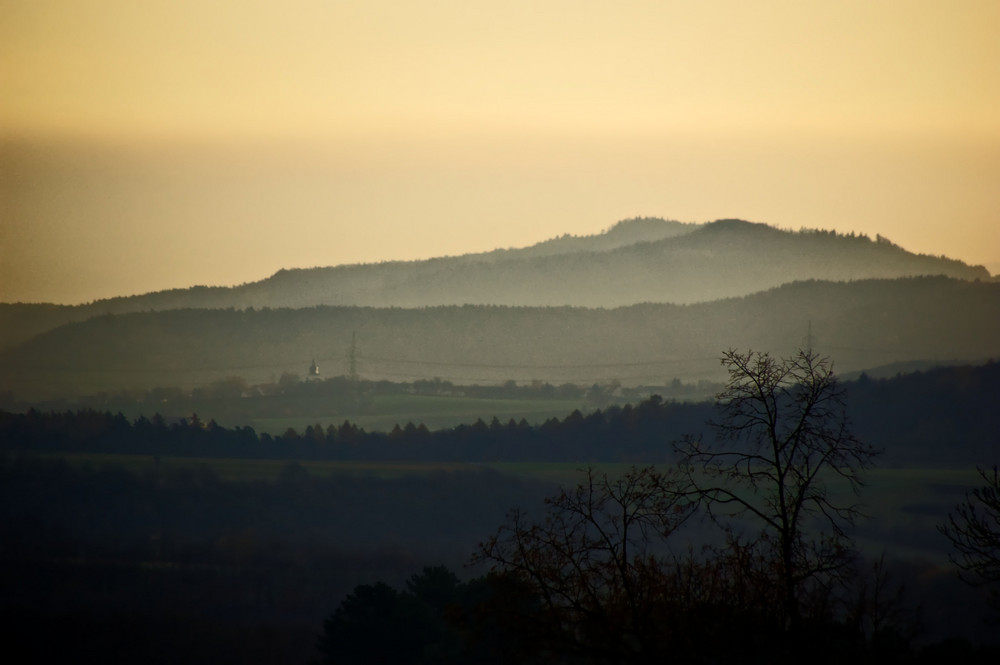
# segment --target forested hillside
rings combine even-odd
[[[817,232],[792,233],[757,224],[735,220],[710,223],[683,235],[601,251],[568,252],[539,258],[514,256],[491,262],[438,259],[415,263],[283,271],[269,279],[234,290],[235,305],[300,306],[334,304],[413,307],[458,304],[612,307],[648,302],[686,304],[740,296],[803,279],[842,280],[940,274],[963,279],[989,279],[988,271],[943,258],[913,255],[887,241]]]
[[[601,242],[602,237],[559,239],[532,249],[420,261],[281,271],[270,278],[228,290],[215,289],[146,296],[129,300],[134,309],[178,307],[303,307],[317,305],[352,305],[386,307],[413,307],[462,304],[611,307],[640,303],[693,303],[744,295],[800,279],[840,280],[941,274],[964,279],[989,279],[989,272],[949,259],[912,254],[885,240],[812,231],[790,232],[737,220],[724,220],[696,227],[688,232],[649,241],[650,233],[625,235],[631,242]],[[649,223],[638,220],[620,226],[622,235],[631,223],[649,229]],[[676,230],[671,223],[661,222],[667,229]]]
[[[59,324],[103,314],[188,308],[305,307],[320,306],[419,307],[472,304],[478,305],[616,307],[641,303],[689,304],[746,295],[797,280],[817,279],[834,281],[926,275],[944,275],[960,279],[991,279],[987,270],[947,258],[912,254],[885,239],[808,230],[793,232],[737,220],[726,220],[700,225],[645,218],[622,221],[601,235],[581,237],[565,236],[524,248],[418,261],[282,270],[267,279],[234,287],[194,287],[100,301],[88,305],[40,310],[37,305],[0,305],[0,348],[11,346]]]
[[[841,373],[908,361],[936,362],[977,361],[1000,356],[1000,284],[933,277],[906,279],[795,283],[745,297],[691,305],[647,304],[611,309],[458,306],[405,309],[392,308],[322,307],[300,309],[186,310],[107,315],[57,328],[0,354],[1,387],[26,400],[56,395],[86,394],[127,387],[192,386],[236,375],[258,384],[286,373],[304,374],[314,358],[329,376],[348,373],[352,356],[356,371],[366,378],[400,380],[440,378],[460,383],[542,380],[555,384],[607,382],[659,384],[678,378],[686,381],[719,380],[718,354],[728,348],[750,348],[786,354],[808,342],[834,358]]]

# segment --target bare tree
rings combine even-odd
[[[754,542],[756,551],[768,557],[775,597],[780,600],[783,624],[792,645],[801,633],[803,603],[820,587],[829,584],[851,565],[851,543],[845,529],[861,515],[858,505],[829,491],[829,481],[843,481],[856,495],[863,484],[862,474],[878,453],[851,433],[844,403],[844,393],[833,371],[831,361],[808,348],[789,358],[777,358],[767,353],[727,351],[721,361],[729,374],[726,388],[717,396],[722,415],[713,423],[714,440],[689,438],[677,445],[692,493],[713,518],[736,530],[740,524],[755,523],[760,530]]]
[[[615,478],[588,468],[584,480],[572,490],[563,490],[547,501],[548,509],[543,521],[532,523],[519,511],[512,512],[507,523],[490,539],[481,545],[475,560],[493,563],[494,569],[515,576],[536,594],[541,606],[534,627],[542,633],[537,639],[559,653],[574,654],[596,662],[642,660],[655,650],[652,644],[667,628],[662,616],[664,589],[670,568],[654,548],[679,527],[692,512],[693,505],[676,492],[672,477],[648,467],[631,470]]]
[[[964,581],[976,585],[1000,583],[1000,471],[995,464],[991,470],[976,468],[985,483],[983,487],[973,490],[955,509],[948,517],[948,523],[938,528],[952,543],[954,551],[949,557],[960,569],[960,575]],[[995,608],[1000,609],[1000,590],[992,589],[991,601]]]

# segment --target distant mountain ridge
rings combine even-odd
[[[266,279],[233,287],[192,287],[110,299],[76,307],[41,305],[0,305],[0,348],[7,348],[59,324],[99,315],[151,310],[331,306],[419,307],[466,305],[617,307],[647,302],[689,304],[747,295],[799,280],[816,279],[834,281],[940,275],[966,280],[991,280],[987,269],[947,258],[913,254],[884,239],[809,230],[795,232],[740,220],[721,220],[701,225],[653,218],[627,219],[594,236],[561,236],[526,247],[416,261],[281,270]]]
[[[852,279],[902,277],[939,274],[962,279],[990,279],[987,269],[943,257],[911,254],[878,235],[877,239],[818,230],[786,231],[763,224],[731,219],[701,224],[671,221],[657,218],[634,218],[619,222],[600,234],[585,236],[563,235],[531,246],[423,260],[280,270],[269,278],[233,287],[199,286],[96,301],[108,312],[186,307],[356,305],[383,306],[414,306],[463,304],[616,306],[647,302],[691,303],[741,295],[801,279]],[[700,278],[726,266],[738,266],[733,284],[718,285],[705,294],[696,288]],[[494,278],[526,270],[544,280],[523,293],[517,279],[499,283]],[[606,278],[634,288],[621,290],[566,288],[566,283],[603,282]],[[668,283],[649,284],[655,276],[675,277],[687,270],[685,290]],[[509,262],[514,270],[496,270]],[[586,275],[600,272],[599,280]]]
[[[843,280],[941,275],[967,280],[991,278],[986,268],[969,266],[957,260],[910,253],[886,240],[816,231],[792,232],[740,220],[722,220],[697,226],[659,220],[638,219],[622,222],[599,236],[557,238],[528,248],[419,261],[283,270],[267,279],[221,291],[193,295],[185,303],[167,304],[159,294],[152,294],[146,303],[152,309],[207,306],[218,307],[300,307],[323,305],[410,307],[474,304],[524,306],[616,307],[647,302],[685,304],[741,296],[802,279]],[[147,297],[128,300],[143,304]]]
[[[501,249],[483,253],[464,255],[472,261],[481,261],[493,258],[535,258],[582,252],[606,251],[645,242],[653,242],[690,233],[705,225],[697,223],[686,223],[658,218],[638,217],[620,221],[599,234],[582,236],[575,236],[568,233],[524,248]]]

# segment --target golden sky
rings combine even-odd
[[[1000,1],[742,1],[450,0],[424,1],[0,0],[0,299],[71,302],[198,283],[230,284],[264,277],[278,268],[423,257],[529,244],[561,233],[591,234],[634,214],[691,221],[737,216],[786,228],[817,227],[885,235],[906,248],[986,264],[1000,259]]]

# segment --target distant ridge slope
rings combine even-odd
[[[685,304],[745,295],[802,279],[842,280],[940,275],[970,280],[990,278],[985,268],[968,266],[959,261],[913,254],[887,241],[817,231],[791,232],[737,220],[723,220],[695,227],[687,232],[662,238],[625,244],[580,245],[582,251],[561,251],[542,256],[514,251],[500,259],[486,261],[470,258],[284,271],[262,281],[234,289],[232,297],[245,306],[307,306],[317,304],[414,307],[459,304],[612,307],[648,302]]]
[[[403,380],[442,378],[459,383],[487,383],[507,380],[589,384],[599,381],[658,384],[675,379],[719,379],[719,353],[728,348],[767,350],[787,355],[804,344],[809,329],[817,349],[832,356],[840,373],[916,360],[942,364],[1000,358],[1000,283],[963,281],[942,277],[844,282],[800,281],[748,296],[689,305],[642,304],[614,309],[447,306],[414,309],[341,307],[255,310],[181,310],[101,316],[57,328],[0,354],[0,386],[24,398],[45,395],[90,394],[113,389],[202,384],[236,374],[258,383],[288,372],[303,374],[314,359],[332,376],[346,370],[352,338],[356,332],[358,370],[365,378]]]
[[[266,279],[232,288],[198,287],[102,302],[108,312],[187,307],[298,307],[322,305],[396,306],[407,307],[464,304],[612,307],[647,302],[694,303],[748,294],[800,279],[841,280],[941,275],[963,279],[990,279],[989,271],[954,260],[910,253],[887,241],[820,231],[793,232],[739,220],[721,220],[700,226],[647,218],[622,221],[601,235],[582,237],[565,236],[525,248],[419,261],[283,270]]]
[[[57,312],[21,309],[16,305],[0,306],[0,348],[6,348],[52,327],[52,321],[82,320],[97,314],[189,308],[305,307],[320,306],[419,307],[472,304],[534,306],[618,307],[646,302],[687,304],[746,295],[798,280],[817,279],[834,281],[940,275],[966,280],[990,280],[987,269],[943,257],[912,254],[885,239],[820,231],[789,231],[740,220],[721,220],[705,224],[689,224],[652,218],[636,218],[620,222],[597,236],[562,236],[529,247],[419,261],[348,265],[322,268],[282,270],[264,280],[235,287],[195,287],[106,300]]]

